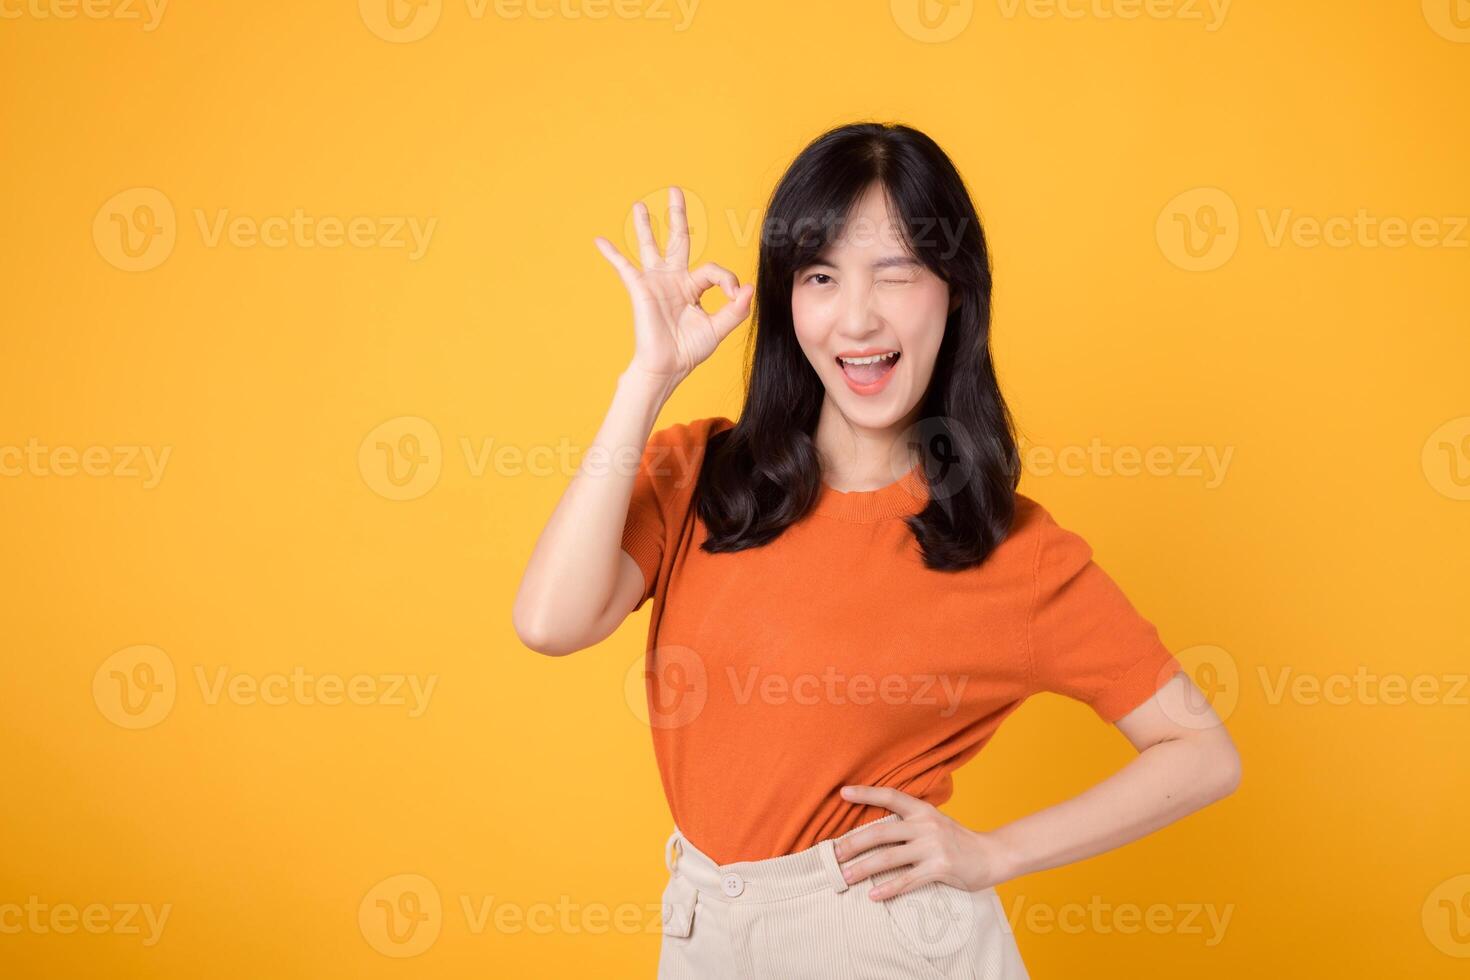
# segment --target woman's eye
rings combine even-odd
[[[823,273],[814,273],[807,277],[808,282],[819,279],[823,279],[830,280],[830,276]],[[818,283],[819,285],[824,283]]]

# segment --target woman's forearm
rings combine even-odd
[[[1223,731],[1205,730],[1186,737],[1164,740],[1146,748],[1119,771],[1076,796],[992,830],[987,834],[1003,854],[1004,880],[1078,861],[1129,843],[1231,793],[1239,779],[1238,756]]]
[[[620,374],[608,413],[536,542],[514,601],[513,618],[516,631],[527,645],[547,653],[569,652],[601,639],[603,616],[617,582],[621,542],[638,464],[662,407],[674,385],[631,368]]]

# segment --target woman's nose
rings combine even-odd
[[[865,285],[852,288],[844,298],[841,327],[849,334],[858,337],[871,333],[880,321],[873,307],[872,298],[873,290]]]

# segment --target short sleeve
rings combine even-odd
[[[1113,724],[1149,698],[1183,666],[1163,643],[1155,626],[1138,612],[1115,581],[1093,560],[1091,547],[1080,535],[1059,527],[1049,514],[1038,507],[1033,599],[1028,627],[1032,691],[1051,691],[1087,703],[1105,721]]]
[[[716,416],[667,426],[652,433],[642,453],[635,476],[627,516],[621,538],[621,548],[633,558],[643,573],[646,588],[633,609],[639,609],[655,594],[666,548],[670,545],[671,529],[677,532],[688,509],[709,435],[734,423],[725,417]]]

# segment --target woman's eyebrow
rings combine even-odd
[[[879,257],[870,264],[870,268],[874,271],[893,267],[907,267],[912,268],[920,266],[919,262],[912,257],[901,255]],[[837,267],[836,263],[829,257],[818,256],[804,267],[822,266]]]

